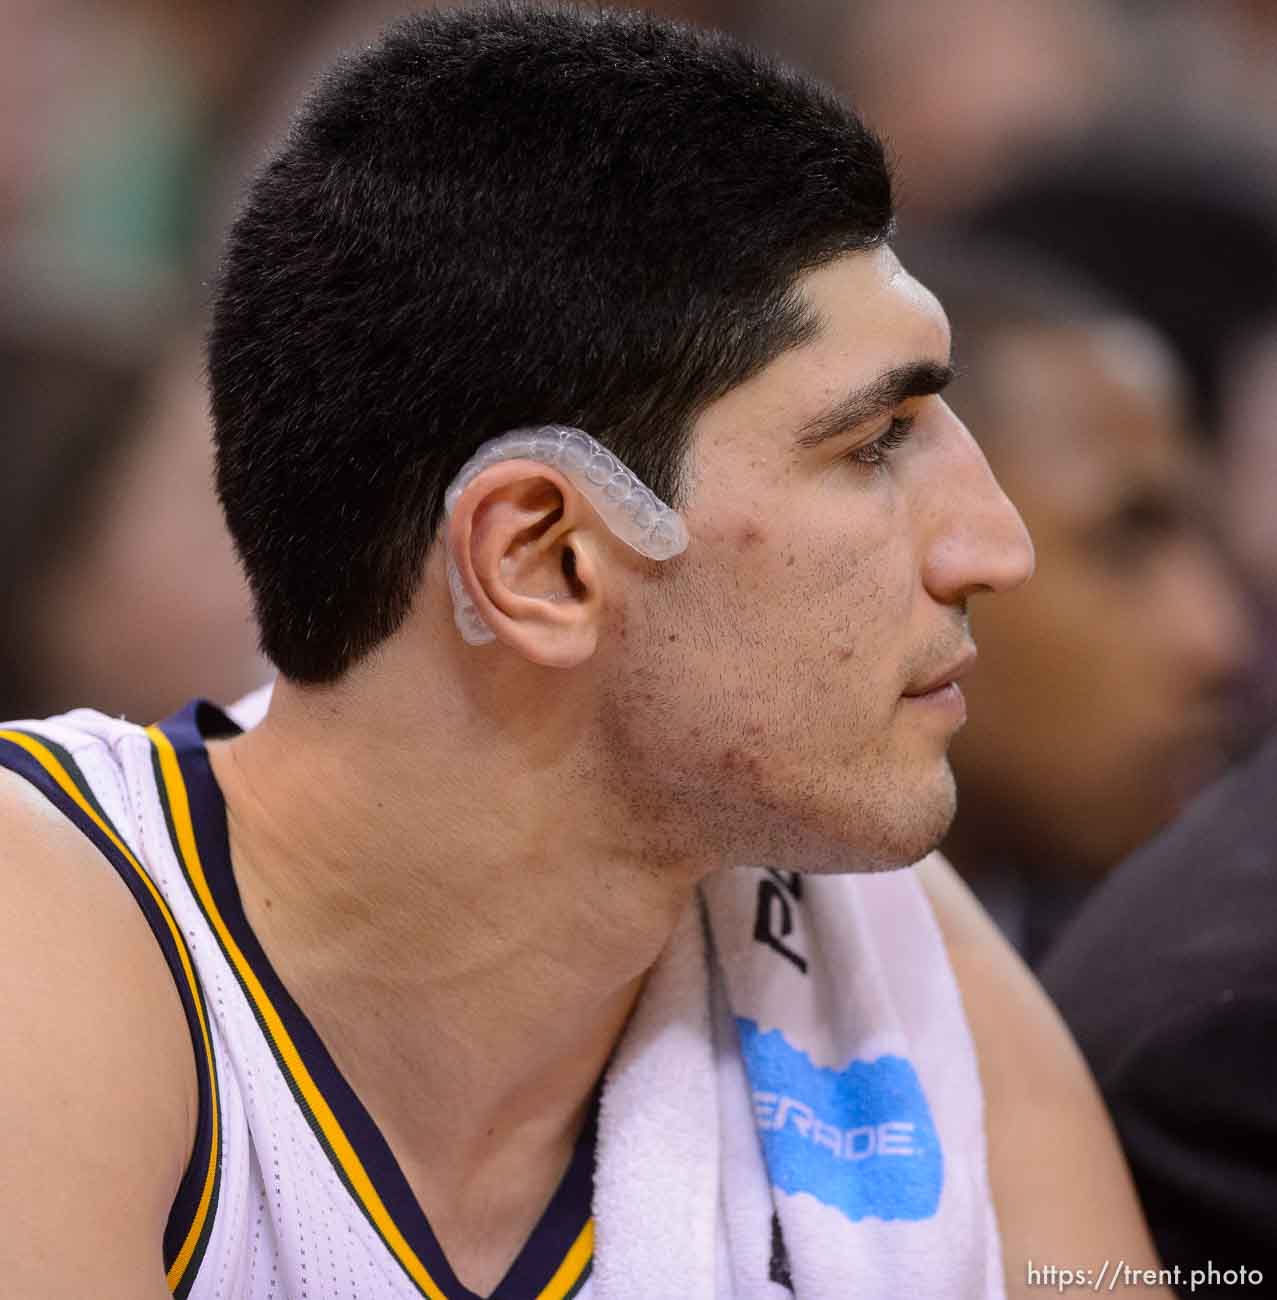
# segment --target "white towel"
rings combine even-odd
[[[653,971],[605,1082],[600,1114],[595,1197],[596,1245],[593,1284],[596,1300],[670,1300],[707,1297],[755,1300],[932,1297],[990,1300],[1004,1296],[999,1241],[987,1180],[982,1099],[971,1039],[934,917],[912,870],[878,876],[808,877],[742,868],[710,880]]]

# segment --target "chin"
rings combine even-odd
[[[951,826],[956,810],[956,787],[948,762],[926,782],[898,783],[893,789],[867,795],[863,788],[851,793],[815,820],[807,808],[804,826],[785,847],[787,851],[772,855],[767,864],[815,874],[869,873],[896,870],[919,861],[939,846]]]
[[[953,820],[953,800],[942,806],[900,808],[898,816],[860,816],[848,824],[847,813],[821,827],[797,827],[766,855],[749,854],[749,861],[820,876],[860,874],[882,871],[896,871],[920,861],[940,846]]]

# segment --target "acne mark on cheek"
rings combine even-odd
[[[747,753],[736,747],[730,747],[723,752],[720,764],[723,770],[734,774],[740,773],[757,781],[761,771],[761,763],[758,757]]]
[[[840,648],[837,653],[838,661],[845,662],[855,657],[855,646]]]
[[[751,522],[744,525],[740,534],[740,543],[742,550],[761,544],[764,539],[763,530],[755,523]]]
[[[679,640],[677,634],[670,634],[667,640],[671,643],[675,643]]]
[[[786,562],[786,568],[794,566],[796,557],[792,554],[790,554]]]

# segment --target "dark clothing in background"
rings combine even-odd
[[[1048,955],[1039,973],[1089,1060],[1119,1130],[1164,1265],[1180,1265],[1180,1294],[1187,1295],[1190,1268],[1261,1269],[1265,1277],[1261,1286],[1198,1286],[1193,1295],[1277,1294],[1277,738],[1275,734],[1253,757],[1202,795],[1182,819],[1126,862],[1094,894]]]

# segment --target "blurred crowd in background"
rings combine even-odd
[[[810,71],[848,97],[887,139],[898,162],[900,255],[950,310],[961,373],[951,396],[1029,524],[1038,548],[1038,576],[1024,591],[971,611],[981,662],[967,684],[971,720],[953,747],[962,803],[947,849],[1020,951],[1036,962],[1096,881],[1178,814],[1198,791],[1258,745],[1277,717],[1277,0],[650,0],[651,11],[735,33]],[[205,308],[221,235],[248,175],[264,160],[310,80],[341,50],[369,41],[412,0],[0,0],[0,717],[41,716],[85,703],[147,722],[199,693],[226,702],[270,677],[256,647],[246,595],[212,495],[201,352]]]

